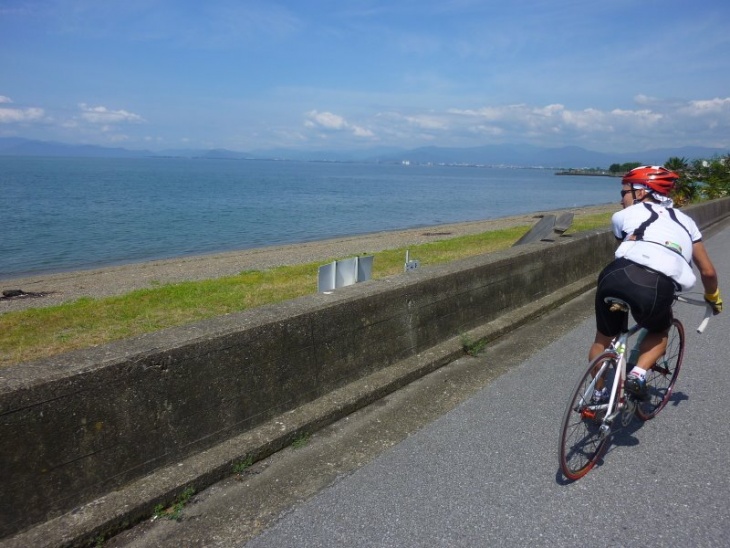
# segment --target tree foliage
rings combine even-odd
[[[672,157],[668,159],[664,166],[680,175],[672,195],[676,204],[680,205],[704,199],[713,199],[730,195],[730,153],[723,156],[717,156],[710,159],[698,159],[691,162],[684,158]]]
[[[642,165],[642,163],[638,162],[627,162],[629,163],[617,164],[619,163],[613,164],[609,167],[609,172],[616,174],[625,173],[633,169]]]

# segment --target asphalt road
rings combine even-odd
[[[587,293],[488,347],[477,357],[465,357],[313,435],[303,447],[287,449],[194,496],[177,521],[159,519],[143,523],[103,543],[105,547],[211,546],[258,548],[312,547],[641,546],[730,546],[730,413],[721,406],[730,396],[730,300],[726,312],[714,318],[702,336],[695,332],[704,311],[689,305],[678,305],[678,316],[686,324],[687,340],[684,362],[671,402],[652,422],[635,422],[618,434],[602,462],[582,479],[570,484],[559,473],[557,452],[560,425],[565,405],[579,374],[584,370],[589,341],[593,340],[592,293]],[[721,277],[721,291],[730,299],[730,228],[725,228],[705,241]]]
[[[494,381],[468,400],[354,472],[285,514],[275,525],[244,545],[248,548],[274,547],[577,546],[730,546],[730,414],[722,404],[730,399],[729,313],[714,317],[704,335],[695,333],[702,311],[684,304],[678,311],[688,334],[685,358],[671,403],[653,420],[643,424],[636,421],[616,437],[603,462],[577,483],[564,482],[559,474],[556,453],[561,417],[594,330],[590,318]],[[706,242],[720,275],[723,293],[730,296],[730,231],[726,229]]]

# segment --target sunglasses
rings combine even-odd
[[[621,196],[622,199],[626,194],[630,193],[635,189],[630,189],[628,190],[620,190]]]

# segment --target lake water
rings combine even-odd
[[[539,211],[618,202],[618,185],[615,179],[599,177],[556,176],[552,170],[309,162],[290,162],[159,158],[131,159],[0,157],[0,279],[160,259],[326,239],[335,237],[502,217]]]

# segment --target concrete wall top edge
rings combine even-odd
[[[310,314],[341,306],[349,306],[352,302],[385,292],[402,291],[428,280],[435,280],[456,273],[512,261],[525,255],[549,253],[564,246],[580,245],[585,240],[608,233],[607,229],[596,229],[558,238],[553,242],[537,242],[430,267],[423,267],[410,272],[377,280],[373,280],[340,289],[330,294],[314,294],[283,302],[214,318],[182,326],[170,328],[92,348],[79,350],[43,359],[26,362],[0,369],[0,394],[60,380],[66,377],[92,372],[110,366],[153,359],[155,355],[211,338],[218,338],[244,330],[270,325],[289,320],[299,315]],[[683,210],[692,216],[692,209],[701,208],[703,204],[688,207]]]

